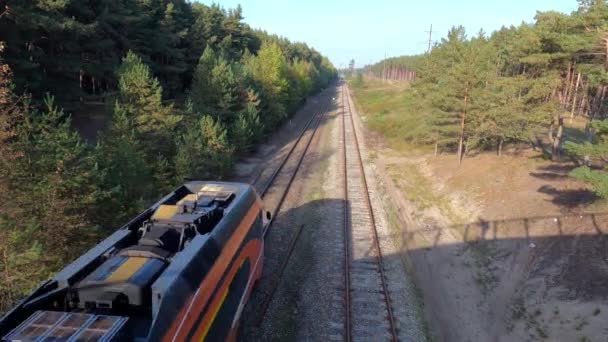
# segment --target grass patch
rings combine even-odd
[[[434,207],[439,208],[444,215],[454,223],[462,221],[462,218],[454,210],[451,205],[449,198],[434,191],[430,180],[420,172],[416,165],[405,163],[407,164],[389,165],[386,168],[387,172],[402,193],[411,201],[416,204],[419,209],[428,209]]]
[[[428,136],[428,128],[421,119],[421,113],[428,109],[421,108],[415,93],[411,91],[408,83],[403,82],[385,83],[375,80],[366,80],[364,85],[351,85],[363,121],[370,130],[383,136],[390,147],[404,153],[416,155],[432,151],[432,146],[416,143],[412,141],[419,141],[420,137]]]

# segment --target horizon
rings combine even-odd
[[[456,3],[445,0],[435,2],[411,3],[400,2],[396,0],[383,0],[375,2],[373,6],[352,5],[343,1],[326,3],[316,0],[304,2],[272,0],[241,0],[205,1],[197,0],[206,5],[216,3],[225,9],[235,8],[238,4],[242,5],[244,21],[255,29],[260,29],[295,41],[304,42],[329,58],[336,68],[345,68],[351,59],[355,59],[355,67],[360,67],[378,62],[385,58],[421,54],[427,50],[430,26],[432,25],[432,43],[438,42],[445,36],[451,27],[463,25],[469,37],[482,30],[488,35],[502,27],[517,26],[524,22],[532,23],[538,11],[555,11],[568,14],[577,9],[578,3],[574,0],[551,1],[547,0],[528,1],[520,0],[490,4],[477,0]],[[315,19],[315,25],[310,25],[311,18]],[[409,15],[412,11],[418,15]],[[435,8],[443,8],[439,12]],[[323,8],[322,12],[315,9]]]

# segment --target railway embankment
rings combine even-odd
[[[387,117],[398,116],[403,107],[394,97],[408,88],[402,84],[369,85],[369,89],[355,89],[355,100],[366,135],[371,165],[374,169],[390,222],[391,231],[415,283],[432,339],[440,341],[490,340],[497,341],[569,340],[602,341],[607,333],[603,324],[607,309],[606,291],[601,288],[608,278],[605,249],[606,213],[605,203],[595,200],[586,186],[569,178],[567,174],[572,164],[549,162],[533,150],[511,151],[500,157],[483,153],[468,159],[459,167],[457,158],[449,154],[434,155],[432,149],[404,146],[403,142],[385,138],[374,126],[379,123],[390,126]],[[389,102],[373,101],[387,94],[394,95]]]

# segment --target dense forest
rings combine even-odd
[[[414,143],[435,145],[435,151],[452,151],[457,153],[461,162],[466,155],[485,150],[495,150],[501,156],[505,144],[529,144],[545,149],[552,160],[573,159],[579,166],[570,175],[590,183],[598,195],[608,199],[608,175],[604,169],[608,159],[608,6],[604,0],[579,0],[578,10],[570,14],[554,12],[538,12],[533,23],[523,23],[516,27],[505,27],[489,35],[482,31],[468,38],[463,26],[455,27],[425,55],[389,59],[367,67],[368,72],[378,75],[387,64],[414,69],[417,75],[408,93],[412,105],[403,110],[413,113],[420,113],[414,123],[409,123],[401,134],[407,140]],[[565,130],[574,123],[583,122],[581,134],[564,135]],[[361,83],[361,78],[355,78],[354,84]]]
[[[312,94],[327,86],[337,73],[328,59],[306,45],[250,28],[243,20],[241,8],[226,10],[216,5],[208,6],[183,0],[0,0],[0,220],[0,312],[4,311],[31,288],[185,179],[220,179],[229,175],[234,156],[250,151],[267,134],[276,128]],[[93,142],[84,142],[71,123],[71,110],[89,102],[104,103],[111,116],[109,127]]]

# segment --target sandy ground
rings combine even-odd
[[[368,140],[376,142],[372,152],[376,171],[381,179],[389,208],[398,227],[395,239],[402,242],[403,251],[424,301],[426,315],[434,339],[440,341],[606,341],[608,336],[608,253],[606,236],[608,212],[585,186],[568,178],[566,174],[572,165],[545,161],[535,152],[500,157],[486,154],[467,159],[460,168],[454,156],[426,156],[408,157],[403,153],[388,149],[380,138],[368,132]]]

